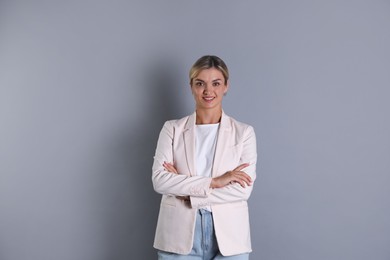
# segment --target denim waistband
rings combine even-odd
[[[212,212],[204,209],[199,209],[198,212],[200,214],[203,216],[208,215],[212,215]]]

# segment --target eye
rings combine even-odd
[[[195,86],[203,86],[204,84],[205,83],[199,81],[195,83]]]
[[[220,82],[213,82],[213,86],[215,87],[220,85]]]

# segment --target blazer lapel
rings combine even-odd
[[[222,115],[220,124],[220,128],[218,133],[215,154],[213,162],[212,175],[212,177],[216,177],[218,172],[219,166],[222,160],[223,156],[223,154],[226,148],[227,140],[229,137],[230,125],[230,121],[228,116],[222,111]]]
[[[184,136],[185,154],[187,162],[187,165],[190,171],[190,176],[195,176],[196,174],[195,159],[195,128],[196,114],[194,113],[190,115],[185,126],[184,132],[183,134]]]

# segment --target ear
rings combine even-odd
[[[228,92],[230,84],[229,79],[226,84],[225,91],[224,89],[224,94],[226,94]]]

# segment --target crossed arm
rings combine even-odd
[[[173,130],[168,121],[161,131],[157,147],[153,168],[153,178],[154,189],[159,193],[167,195],[175,196],[182,199],[190,199],[192,207],[200,207],[208,205],[222,204],[240,201],[246,201],[250,196],[256,176],[256,161],[257,157],[256,148],[256,140],[253,128],[249,127],[243,137],[243,149],[240,160],[241,164],[235,168],[219,176],[214,178],[199,176],[191,176],[180,174],[174,165],[168,161],[172,160],[172,146]]]
[[[222,175],[211,179],[210,186],[213,190],[210,195],[205,198],[198,197],[192,196],[175,196],[179,199],[191,202],[192,207],[199,207],[206,206],[212,204],[220,204],[228,202],[232,202],[230,200],[226,201],[226,197],[222,198],[218,196],[214,198],[217,198],[214,201],[211,199],[214,192],[218,193],[218,189],[220,189],[236,184],[240,186],[240,190],[245,189],[250,189],[249,191],[247,190],[244,194],[249,192],[250,193],[252,189],[252,179],[249,175],[242,171],[245,168],[249,166],[248,162],[240,165],[231,171],[229,171]],[[170,163],[164,162],[163,166],[169,173],[179,174],[175,167]],[[229,194],[234,196],[229,198],[235,200],[233,201],[240,200],[241,196],[237,197],[233,194]]]
[[[252,178],[242,170],[247,167],[249,166],[248,162],[240,165],[231,171],[229,171],[222,175],[211,179],[210,186],[210,188],[214,189],[215,188],[222,188],[226,186],[231,184],[236,183],[240,184],[242,188],[246,188],[246,186],[251,186],[252,184]],[[164,161],[163,166],[167,171],[175,174],[179,174],[178,172],[172,163],[165,162]]]

